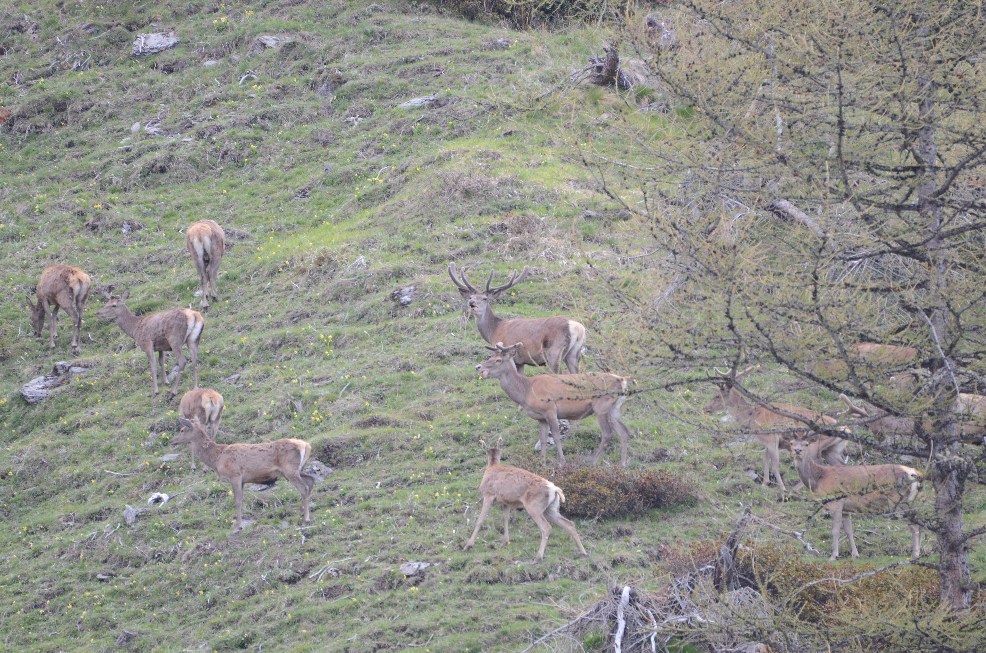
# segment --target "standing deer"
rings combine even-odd
[[[496,502],[504,505],[504,523],[503,544],[509,544],[509,514],[516,509],[525,509],[540,529],[541,539],[536,559],[542,560],[553,523],[569,533],[583,556],[587,555],[573,522],[560,515],[559,507],[565,500],[562,490],[549,481],[529,471],[500,463],[502,438],[498,438],[496,444],[488,449],[488,462],[479,488],[483,498],[483,504],[472,535],[464,546],[464,550],[469,550],[473,545],[491,506]]]
[[[749,402],[735,387],[735,381],[755,368],[752,366],[730,377],[716,369],[718,389],[716,396],[702,410],[708,414],[725,410],[730,418],[743,428],[753,430],[754,439],[765,447],[762,485],[767,486],[773,475],[782,494],[786,489],[780,471],[780,448],[788,448],[791,434],[807,432],[807,426],[801,421],[774,411],[767,407]],[[827,425],[834,425],[838,420],[810,409],[783,403],[773,403],[769,406],[781,411]],[[842,464],[844,450],[847,445],[845,440],[822,435],[826,462],[832,465]]]
[[[190,224],[186,230],[186,247],[194,262],[200,278],[201,305],[203,310],[208,309],[210,296],[214,300],[218,298],[216,285],[220,263],[225,251],[224,236],[224,230],[212,219],[207,219]]]
[[[620,411],[627,396],[629,379],[609,373],[545,374],[528,377],[519,372],[514,357],[524,347],[520,342],[508,347],[498,342],[494,347],[488,347],[493,353],[487,360],[476,366],[482,378],[497,378],[510,399],[517,403],[528,416],[538,421],[540,429],[540,450],[543,459],[546,455],[548,434],[553,437],[557,450],[558,462],[564,462],[559,427],[559,419],[578,420],[595,414],[602,430],[601,443],[590,459],[596,464],[615,430],[619,436],[621,465],[626,468],[629,431],[622,421]]]
[[[859,557],[854,538],[851,513],[892,513],[904,503],[911,503],[920,489],[921,472],[913,468],[895,464],[836,466],[826,465],[822,462],[824,443],[802,435],[792,439],[791,448],[800,477],[811,493],[822,498],[829,497],[822,505],[832,518],[832,547],[831,560],[838,559],[840,530],[844,530],[849,541],[851,556],[855,558]],[[912,559],[920,556],[920,532],[917,525],[910,524],[912,535]]]
[[[480,334],[489,344],[509,342],[522,344],[515,358],[516,367],[522,372],[524,365],[545,365],[554,373],[559,373],[563,361],[571,374],[578,373],[579,363],[586,341],[586,328],[579,322],[563,317],[502,319],[494,314],[492,304],[503,292],[524,280],[529,272],[526,266],[520,274],[512,272],[506,284],[491,288],[492,271],[483,291],[479,291],[468,282],[463,268],[456,279],[456,265],[449,262],[448,272],[451,279],[475,316]]]
[[[206,388],[195,388],[185,393],[182,397],[179,404],[179,416],[190,420],[197,419],[202,423],[210,437],[215,438],[224,408],[224,400],[222,395],[214,389]],[[191,455],[191,467],[195,470],[195,451],[193,447]]]
[[[71,353],[76,356],[80,354],[80,333],[85,303],[91,287],[91,280],[88,274],[79,268],[60,264],[53,264],[43,270],[36,290],[37,304],[28,296],[26,301],[31,313],[32,324],[35,336],[40,337],[46,318],[49,325],[49,347],[55,349],[57,311],[61,308],[73,319],[73,332],[71,344]]]
[[[204,426],[197,419],[189,420],[183,417],[179,419],[181,430],[170,444],[190,444],[194,453],[209,467],[216,471],[220,479],[231,484],[236,506],[236,530],[243,529],[242,508],[244,483],[272,485],[281,477],[285,478],[300,492],[302,499],[302,518],[304,523],[310,522],[310,497],[315,481],[314,477],[302,471],[310,455],[311,445],[303,440],[287,438],[261,444],[217,444],[208,434]]]
[[[152,380],[152,398],[158,395],[157,373],[158,363],[160,363],[162,384],[167,386],[164,353],[171,350],[178,360],[174,371],[174,384],[168,396],[169,401],[176,395],[181,375],[187,362],[181,348],[187,345],[193,368],[194,387],[198,387],[198,366],[197,353],[199,341],[204,327],[204,320],[200,313],[190,309],[180,308],[153,313],[139,317],[135,316],[124,303],[129,296],[129,290],[118,297],[105,292],[106,304],[96,313],[99,317],[116,321],[119,327],[134,340],[137,346],[147,354],[150,364]],[[156,362],[154,355],[155,351],[159,354]]]

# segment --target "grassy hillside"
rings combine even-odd
[[[619,583],[657,589],[667,573],[660,561],[690,542],[719,538],[745,507],[824,546],[828,525],[807,501],[780,505],[745,473],[760,466],[761,449],[715,429],[700,392],[640,393],[626,402],[633,469],[661,469],[695,485],[694,505],[620,519],[576,521],[590,555],[582,560],[567,535],[556,528],[542,563],[533,563],[539,533],[527,517],[515,517],[511,544],[499,545],[500,515],[493,513],[474,551],[461,552],[479,505],[477,489],[486,459],[478,440],[506,437],[505,462],[536,469],[536,424],[472,368],[486,354],[474,325],[466,322],[445,266],[451,259],[472,269],[475,282],[530,265],[533,278],[512,290],[498,310],[510,315],[570,314],[590,327],[587,367],[631,373],[644,388],[657,372],[618,357],[608,343],[620,327],[620,310],[586,264],[616,265],[616,243],[647,227],[624,219],[596,193],[569,146],[586,137],[605,144],[609,116],[621,114],[651,140],[685,138],[687,116],[644,114],[612,92],[580,86],[550,95],[603,44],[596,31],[521,32],[447,16],[414,2],[73,2],[19,2],[0,17],[0,107],[11,111],[0,131],[0,252],[5,262],[0,317],[0,500],[0,648],[15,650],[402,650],[518,650],[575,616]],[[62,261],[88,270],[97,288],[129,289],[137,313],[192,304],[199,282],[184,249],[183,227],[205,217],[224,225],[228,246],[219,281],[220,300],[208,311],[200,358],[201,385],[218,389],[226,400],[221,440],[252,441],[301,436],[335,473],[315,488],[312,526],[299,529],[297,493],[287,484],[246,497],[250,528],[232,534],[233,505],[228,486],[187,458],[161,462],[176,428],[177,400],[150,399],[148,360],[117,327],[94,316],[103,300],[94,292],[86,312],[81,358],[92,369],[38,405],[25,404],[20,385],[69,357],[69,324],[62,316],[56,350],[32,336],[23,300],[46,264]],[[909,531],[900,521],[867,521],[864,555],[897,559],[907,548]],[[176,48],[146,57],[129,56],[136,34],[171,30],[182,40]],[[565,443],[577,462],[598,442],[598,426],[589,419]],[[394,289],[414,284],[414,302],[402,308],[388,297]],[[422,576],[405,578],[398,569],[406,560],[432,563]],[[122,519],[127,504],[148,509],[130,527]],[[145,505],[154,491],[174,497],[161,507]],[[435,99],[420,108],[398,105],[426,95]],[[281,37],[278,48],[260,44],[262,34]],[[834,397],[805,396],[804,401],[833,405]]]

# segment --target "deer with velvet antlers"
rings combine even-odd
[[[586,339],[586,328],[580,322],[564,317],[502,319],[494,314],[492,304],[505,291],[526,279],[528,272],[527,266],[521,273],[513,272],[505,284],[491,288],[492,271],[483,291],[478,290],[465,278],[466,267],[458,273],[454,262],[448,265],[449,276],[475,316],[480,334],[489,344],[502,343],[517,343],[521,345],[515,356],[515,365],[522,372],[524,365],[547,366],[553,373],[560,373],[563,361],[570,373],[577,374]]]
[[[218,299],[216,287],[220,263],[225,251],[224,232],[218,223],[210,219],[206,219],[190,224],[186,230],[186,248],[193,259],[200,278],[201,306],[204,310],[208,309],[210,296],[213,300]]]
[[[310,498],[316,479],[303,471],[311,452],[311,445],[303,440],[287,438],[265,443],[251,444],[244,443],[228,444],[218,444],[210,437],[202,423],[195,419],[179,418],[180,431],[170,444],[190,444],[194,453],[206,465],[216,471],[220,479],[231,484],[236,506],[236,531],[243,528],[242,510],[244,483],[272,485],[281,477],[285,478],[300,492],[302,499],[302,519],[304,523],[310,522]]]
[[[851,514],[855,513],[870,514],[891,514],[914,500],[920,490],[922,473],[913,468],[896,464],[831,466],[823,463],[825,443],[813,436],[800,435],[791,441],[791,450],[801,479],[812,495],[822,498],[824,508],[832,516],[832,551],[830,559],[838,559],[840,531],[845,530],[853,559],[859,557],[854,538]],[[917,524],[910,524],[912,535],[912,559],[920,556],[920,532]]]
[[[536,559],[543,559],[548,537],[554,524],[568,531],[582,556],[587,555],[574,524],[560,514],[559,507],[565,500],[562,490],[549,481],[529,471],[500,463],[503,438],[499,438],[494,446],[487,449],[488,461],[480,486],[483,503],[473,533],[463,548],[468,551],[473,545],[492,505],[499,502],[504,508],[504,519],[503,544],[509,544],[509,518],[512,510],[525,509],[541,531],[541,539]]]
[[[37,303],[27,296],[27,305],[31,312],[32,324],[35,336],[40,337],[46,320],[49,326],[49,347],[55,349],[56,321],[59,308],[63,309],[73,320],[73,333],[71,343],[71,351],[73,355],[80,355],[80,334],[84,308],[91,286],[91,277],[80,268],[59,264],[54,264],[44,268],[36,289]]]
[[[106,304],[96,313],[99,317],[112,320],[125,332],[148,357],[152,376],[152,397],[158,395],[157,370],[160,363],[162,385],[168,384],[164,362],[165,352],[172,351],[178,360],[174,372],[174,384],[168,396],[169,401],[176,395],[181,375],[187,363],[182,350],[187,345],[193,368],[194,387],[198,387],[198,361],[197,354],[199,342],[205,324],[201,313],[190,309],[180,308],[153,313],[139,317],[129,310],[125,303],[129,296],[129,290],[118,296],[105,292]]]
[[[539,436],[542,459],[546,456],[548,434],[554,438],[559,463],[565,461],[561,443],[559,419],[579,420],[595,414],[602,430],[601,443],[590,459],[593,464],[597,463],[615,430],[619,436],[621,466],[626,467],[629,432],[621,417],[621,408],[628,395],[629,378],[607,373],[545,374],[528,377],[520,373],[515,362],[515,357],[522,348],[522,342],[507,347],[498,342],[494,347],[488,347],[492,352],[491,356],[476,367],[482,378],[497,378],[507,395],[530,417],[538,421],[540,430]]]

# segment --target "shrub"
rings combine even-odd
[[[568,515],[586,518],[608,518],[631,514],[638,514],[654,508],[662,508],[689,503],[694,500],[694,491],[689,483],[664,471],[642,470],[626,470],[615,467],[562,466],[548,472],[545,477],[563,489],[566,499],[564,510]]]

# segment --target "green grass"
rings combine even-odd
[[[510,545],[499,545],[500,518],[491,516],[473,552],[460,551],[476,513],[484,456],[479,439],[507,438],[506,462],[536,468],[534,423],[473,370],[486,351],[474,325],[460,321],[460,298],[445,274],[448,260],[471,266],[475,280],[531,265],[543,272],[503,300],[498,310],[507,315],[571,314],[591,324],[589,369],[604,364],[622,320],[603,287],[582,274],[585,256],[612,257],[614,245],[641,228],[630,221],[586,222],[581,211],[613,212],[573,157],[571,146],[591,132],[599,148],[618,135],[595,122],[604,111],[626,120],[655,142],[687,136],[686,117],[640,116],[607,91],[575,89],[533,106],[531,101],[598,51],[602,36],[590,31],[525,33],[459,20],[404,2],[348,3],[199,4],[162,0],[153,4],[23,3],[1,18],[0,104],[15,112],[0,141],[0,253],[5,261],[0,312],[0,515],[7,526],[0,533],[0,649],[25,650],[111,649],[125,630],[137,635],[123,646],[136,650],[382,650],[516,650],[573,617],[620,582],[659,588],[661,546],[720,536],[746,506],[794,531],[814,509],[804,501],[781,506],[743,473],[760,465],[759,447],[718,431],[714,419],[698,414],[706,390],[637,395],[626,403],[633,467],[664,468],[696,484],[700,501],[686,510],[655,511],[632,518],[577,523],[591,556],[580,560],[570,539],[556,528],[543,563],[533,563],[538,531],[526,517],[514,518]],[[31,336],[22,300],[48,262],[73,263],[89,271],[98,287],[129,288],[138,313],[197,303],[195,270],[184,252],[183,226],[207,216],[225,226],[230,244],[202,341],[201,385],[218,389],[226,399],[222,439],[256,442],[281,437],[304,437],[335,473],[315,488],[312,526],[298,529],[298,495],[287,483],[246,498],[250,528],[232,535],[233,498],[212,471],[190,470],[188,457],[161,463],[176,428],[176,403],[150,398],[147,359],[119,329],[94,316],[102,301],[95,291],[86,311],[82,357],[93,369],[39,405],[29,406],[17,394],[22,384],[68,356],[69,328],[62,318],[55,352]],[[909,540],[902,522],[864,521],[871,531],[862,555],[899,558]],[[175,50],[142,59],[128,57],[134,34],[173,25],[183,40]],[[596,447],[599,427],[591,419],[579,425],[565,449],[576,461]],[[291,33],[297,42],[280,50],[252,51],[256,35]],[[645,387],[660,373],[623,359],[619,366]],[[431,93],[448,102],[439,107],[405,110],[396,104]],[[413,305],[400,309],[387,297],[393,288],[416,284]],[[422,578],[405,579],[397,568],[408,559],[433,563]],[[158,120],[165,135],[131,134],[132,124]],[[807,536],[824,549],[828,523],[816,518]],[[329,96],[314,92],[336,70],[346,80]],[[148,508],[131,527],[122,522],[126,504]],[[70,55],[83,50],[93,57],[84,70],[72,70]],[[146,507],[147,496],[158,491],[174,495],[163,507]],[[976,578],[984,577],[982,547],[972,555]],[[513,43],[507,50],[485,47],[499,37]],[[982,497],[976,494],[974,521],[982,521]]]

